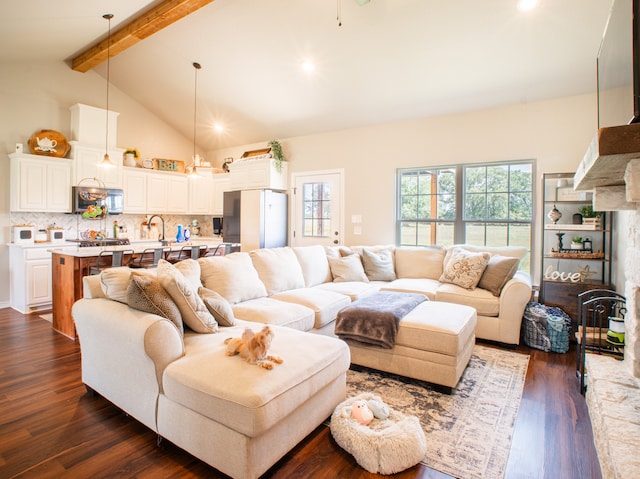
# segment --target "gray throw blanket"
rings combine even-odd
[[[342,339],[349,339],[389,349],[394,346],[401,319],[419,304],[427,299],[423,294],[405,293],[386,291],[380,291],[373,294],[357,300],[340,310],[336,318],[335,334]]]

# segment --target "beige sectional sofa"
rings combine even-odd
[[[532,291],[528,275],[512,271],[526,251],[516,248],[497,249],[459,248],[398,248],[386,246],[351,248],[310,247],[265,249],[186,261],[172,265],[162,261],[157,270],[145,271],[111,268],[96,276],[84,277],[84,298],[74,304],[73,312],[82,352],[82,382],[154,431],[226,474],[238,478],[258,478],[323,421],[346,396],[346,375],[351,359],[348,345],[333,335],[336,313],[353,301],[381,290],[418,292],[441,304],[451,302],[477,308],[477,322],[466,322],[458,327],[468,339],[475,333],[465,330],[471,323],[477,337],[509,344],[518,344],[522,313]],[[283,357],[285,362],[268,371],[225,354],[225,338],[241,336],[243,328],[261,329],[267,322],[276,333],[271,352]],[[470,353],[467,346],[452,366],[456,375]],[[479,284],[492,290],[468,286],[469,273],[477,279],[481,267]]]
[[[389,246],[323,248],[318,246],[265,249],[219,257],[200,258],[203,284],[208,288],[216,290],[231,303],[234,315],[241,319],[283,325],[306,331],[333,335],[333,322],[337,312],[351,301],[379,290],[420,293],[432,300],[471,306],[477,310],[477,324],[475,333],[478,338],[495,341],[507,345],[519,345],[521,323],[524,309],[531,296],[531,281],[529,275],[521,271],[505,270],[505,276],[494,279],[491,290],[482,288],[484,275],[490,273],[491,261],[510,261],[509,266],[517,265],[527,252],[524,248],[510,247],[497,248],[458,245],[448,248],[395,247]],[[443,278],[447,264],[456,251],[467,252],[471,255],[485,254],[489,263],[480,276],[479,287],[468,288],[458,285],[455,280]],[[388,254],[393,274],[385,276],[382,268],[374,269],[367,275],[363,262],[365,252],[376,255]]]

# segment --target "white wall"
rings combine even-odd
[[[82,103],[101,108],[105,108],[106,94],[106,84],[104,79],[92,71],[84,74],[73,71],[63,62],[41,62],[36,64],[3,64],[0,68],[0,282],[0,307],[7,306],[9,299],[9,253],[6,243],[10,242],[9,193],[9,160],[7,154],[14,151],[16,143],[23,143],[28,153],[27,142],[31,135],[40,129],[52,129],[62,132],[70,141],[70,106],[76,103]],[[119,111],[117,147],[137,147],[144,157],[160,157],[186,160],[192,158],[192,141],[177,132],[112,85],[110,89],[110,110]]]
[[[574,172],[596,130],[596,94],[505,107],[488,110],[281,139],[285,153],[290,161],[289,173],[340,168],[345,168],[345,219],[357,214],[362,215],[362,235],[355,236],[350,224],[346,225],[345,244],[394,243],[394,227],[395,169],[405,167],[535,158],[537,162],[537,194],[541,193],[539,177],[544,172]],[[68,136],[70,132],[70,106],[78,102],[104,108],[105,80],[94,72],[76,73],[64,63],[49,63],[2,65],[0,72],[0,151],[13,152],[16,143],[26,143],[31,134],[42,128],[55,129]],[[138,147],[144,157],[158,156],[179,159],[191,158],[192,142],[155,117],[147,110],[112,86],[110,109],[120,112],[118,127],[118,147]],[[7,156],[0,164],[0,306],[8,302],[8,252],[4,244],[10,241],[9,220],[9,163]],[[246,150],[265,147],[268,138],[263,143],[210,152],[205,157],[220,166],[226,156],[237,158]],[[539,246],[537,244],[533,261],[537,277]],[[537,196],[536,211],[540,202]]]
[[[350,224],[346,224],[345,244],[383,244],[395,242],[394,222],[395,168],[524,159],[537,159],[537,183],[536,214],[540,215],[540,200],[541,176],[543,172],[574,172],[597,129],[595,95],[585,95],[550,101],[516,105],[488,110],[318,134],[309,136],[280,139],[289,162],[289,173],[338,168],[345,168],[345,218],[350,219],[353,214],[362,215],[362,235],[356,236]],[[238,158],[244,151],[266,147],[266,142],[210,152],[206,158],[214,158],[217,166],[226,157]],[[539,243],[533,260],[536,282],[539,275]]]

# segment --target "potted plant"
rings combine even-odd
[[[282,146],[278,140],[271,140],[268,144],[269,147],[271,147],[271,152],[273,157],[275,161],[275,166],[277,171],[280,172],[282,171],[282,162],[287,161],[282,150]]]
[[[593,210],[593,205],[589,204],[578,207],[578,211],[582,216],[584,224],[592,223],[593,224],[598,224],[603,212]]]
[[[583,240],[582,242],[582,237],[578,236],[576,236],[572,238],[571,249],[580,250],[584,249]]]
[[[124,155],[124,165],[127,166],[133,167],[137,166],[137,161],[136,161],[140,156],[140,154],[137,148],[129,148],[125,150]]]

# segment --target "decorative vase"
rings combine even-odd
[[[177,229],[176,242],[180,243],[185,241],[185,239],[183,231],[183,226],[181,225],[177,225]]]
[[[184,228],[184,232],[183,237],[184,235],[184,241],[186,241],[188,242],[191,236],[191,234],[190,230],[188,226],[185,226]]]
[[[136,162],[134,154],[130,153],[126,153],[124,156],[124,166],[133,167],[137,166],[137,162]]]
[[[556,224],[558,220],[562,217],[562,213],[557,209],[555,203],[554,206],[552,210],[547,214],[548,218],[554,223],[552,224]]]

